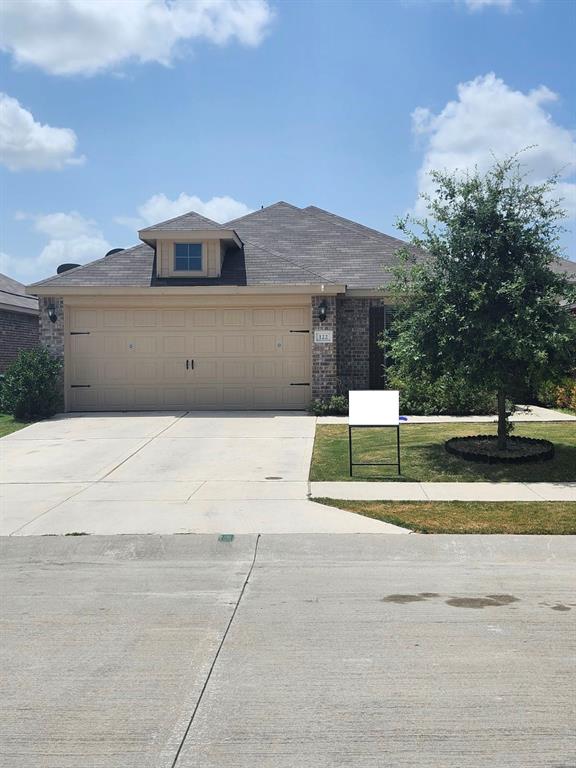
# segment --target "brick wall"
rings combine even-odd
[[[39,297],[40,323],[40,342],[45,346],[56,356],[63,360],[64,358],[64,312],[63,299],[50,297]],[[48,312],[49,307],[54,307],[58,319],[54,323],[49,319]]]
[[[62,298],[56,297],[39,297],[39,315],[40,343],[47,347],[54,355],[64,361],[64,303]],[[60,380],[61,396],[61,408],[64,408],[64,375],[63,367]],[[54,323],[49,319],[48,312],[48,308],[53,306],[57,315],[57,319]]]
[[[339,390],[346,394],[349,390],[368,389],[370,384],[369,369],[369,332],[370,306],[382,306],[383,302],[381,298],[355,297],[344,296],[337,299],[337,315],[338,319],[337,338],[337,374]]]
[[[312,399],[322,399],[337,393],[337,307],[336,296],[312,296]],[[315,343],[314,338],[314,330],[333,331],[333,343]],[[327,316],[325,322],[320,322],[318,317],[319,305],[323,300],[327,306]]]
[[[0,373],[4,372],[9,364],[15,360],[21,350],[29,349],[39,344],[39,323],[37,315],[0,310]]]

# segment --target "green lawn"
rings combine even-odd
[[[20,421],[15,419],[14,417],[4,413],[0,413],[0,438],[11,433],[20,429],[26,426],[31,422]]]
[[[529,534],[576,535],[576,502],[435,502],[355,501],[315,498],[314,501],[401,526],[421,533],[442,534]]]
[[[396,467],[355,467],[353,480],[428,481],[523,481],[544,482],[576,481],[576,422],[517,424],[513,434],[551,440],[555,444],[556,454],[554,460],[518,465],[492,465],[470,462],[450,455],[445,451],[444,443],[449,437],[494,433],[494,425],[483,423],[447,424],[406,424],[401,427],[401,443],[402,477],[396,476]],[[318,425],[310,474],[311,481],[327,481],[350,480],[348,465],[348,425]],[[354,431],[354,462],[395,461],[395,429],[359,429]]]

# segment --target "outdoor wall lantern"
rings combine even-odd
[[[320,321],[320,322],[324,322],[326,320],[327,316],[327,308],[328,310],[327,304],[325,300],[322,300],[319,305],[318,308],[318,317]]]
[[[54,305],[50,305],[48,308],[48,316],[50,320],[52,323],[56,323],[57,319],[58,319],[56,311]]]

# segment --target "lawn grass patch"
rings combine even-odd
[[[576,535],[576,502],[472,502],[450,501],[445,502],[397,501],[354,501],[323,498],[313,498],[315,502],[349,511],[426,534],[518,534],[541,535]]]
[[[513,435],[551,440],[555,448],[553,460],[517,465],[475,463],[449,454],[445,449],[444,442],[452,437],[495,433],[495,425],[487,423],[462,423],[406,424],[401,426],[401,447],[402,475],[398,478],[393,467],[355,467],[353,478],[349,477],[348,458],[348,428],[346,424],[322,424],[317,426],[310,476],[310,481],[373,480],[427,482],[472,482],[476,481],[507,482],[557,482],[576,481],[576,422],[544,422],[516,424]],[[373,462],[396,461],[395,430],[377,429],[354,430],[354,462]]]
[[[32,422],[17,420],[11,415],[0,413],[0,438],[27,426]]]

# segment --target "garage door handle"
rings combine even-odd
[[[194,361],[193,359],[189,362],[191,362],[191,369],[194,370]]]
[[[188,371],[189,367],[189,361],[187,358],[186,363],[186,368]]]

